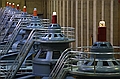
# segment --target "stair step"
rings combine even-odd
[[[36,76],[34,75],[30,74],[32,75],[21,76],[23,77],[15,78],[16,79],[28,79]]]

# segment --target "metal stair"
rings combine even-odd
[[[62,68],[58,74],[56,78],[57,79],[66,79],[66,75],[68,74],[69,70],[69,68]]]
[[[62,53],[55,66],[51,72],[49,76],[49,79],[64,79],[66,76],[68,72],[67,68],[63,68],[66,66],[66,63],[68,60],[70,54],[69,50],[70,52],[71,48],[66,49],[63,53]]]
[[[24,61],[24,60],[29,52],[33,44],[34,43],[33,38],[35,31],[34,33],[34,29],[33,29],[28,37],[26,42],[23,46],[15,60],[11,66],[5,78],[6,79],[13,79],[15,76],[17,72],[21,66]]]
[[[18,34],[21,29],[19,22],[21,21],[19,21],[17,26],[14,30],[11,35],[11,37],[7,43],[2,47],[2,53],[1,51],[0,56],[5,55],[7,52],[8,54],[8,52],[10,48],[14,42],[14,41]]]
[[[2,35],[2,38],[0,39],[0,42],[4,41],[5,37],[7,36],[7,34],[10,29],[12,27],[13,22],[19,22],[19,21],[12,21],[8,26],[8,27],[6,28],[7,30],[5,31],[4,35]],[[1,37],[1,36],[0,37]]]
[[[10,18],[11,16],[12,15],[7,15],[3,21],[3,23],[1,27],[0,28],[0,32],[2,32],[3,28],[7,26],[7,24],[6,24]]]
[[[1,8],[0,11],[0,18],[2,16],[5,10],[5,6],[4,8]]]

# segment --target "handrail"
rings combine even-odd
[[[59,73],[63,71],[64,71],[64,67],[68,68],[67,67],[70,69],[67,71],[74,70],[69,68],[72,68],[72,65],[68,63],[70,62],[73,63],[71,61],[75,62],[73,61],[77,62],[76,61],[78,62],[79,61],[88,61],[86,60],[91,61],[111,61],[110,59],[105,60],[103,59],[104,60],[99,60],[95,58],[94,59],[90,59],[86,58],[89,56],[85,57],[83,57],[82,58],[81,54],[82,55],[86,54],[84,55],[92,54],[96,55],[97,54],[120,54],[120,52],[115,52],[105,53],[91,52],[84,52],[84,50],[80,50],[78,49],[90,48],[91,46],[90,47],[86,46],[82,46],[84,47],[70,48],[66,49],[61,55],[56,64],[51,72],[49,76],[49,79],[61,79],[63,74],[65,73]],[[117,61],[115,60],[120,61],[120,59],[113,59],[112,61],[113,61]],[[80,55],[81,57],[78,58],[76,58],[76,56]]]
[[[61,55],[56,64],[51,72],[49,76],[49,79],[51,79],[52,76],[52,78],[56,77],[59,72],[60,68],[63,64],[64,59],[68,58],[67,57],[66,55],[70,52],[67,52],[72,49],[70,48],[69,48],[65,50]],[[55,71],[55,75],[54,73]]]
[[[31,50],[27,48],[32,46],[31,45],[33,44],[32,38],[33,40],[34,30],[35,29],[33,29],[27,39],[26,42],[23,46],[21,50],[20,51],[20,52],[16,58],[9,71],[8,72],[6,77],[4,78],[7,79],[13,79],[18,70],[24,61],[25,58],[28,53],[29,50]],[[29,45],[29,43],[30,43],[30,44]],[[16,69],[15,70],[15,68],[16,68]]]

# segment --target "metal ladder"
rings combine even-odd
[[[12,21],[8,26],[9,27],[5,29],[7,29],[2,37],[0,41],[2,41],[0,42],[4,41],[5,37],[6,37],[8,32],[12,26],[13,22],[17,22],[16,21]],[[19,21],[18,20],[18,22],[19,22]]]
[[[0,22],[2,22],[2,18],[5,14],[5,8],[3,8],[0,12]]]
[[[65,69],[64,68],[66,64],[65,62],[68,61],[69,53],[71,52],[68,52],[72,49],[70,48],[69,48],[65,50],[61,55],[56,64],[51,72],[49,76],[49,79],[64,79],[66,75],[68,72],[68,71],[69,70]]]
[[[85,47],[86,50],[86,48],[90,48],[91,47],[82,46],[84,47],[71,48],[66,49],[61,55],[53,69],[50,74],[48,79],[65,79],[68,73],[68,72],[72,71],[72,67],[74,66],[70,65],[74,63],[74,60],[72,60],[76,58],[76,56],[78,56],[77,59],[84,58],[82,57],[87,58],[85,57],[87,56],[83,57],[85,56],[82,56],[87,54],[84,52],[83,52]],[[75,60],[75,62],[77,61],[79,60]]]
[[[20,21],[19,21],[17,26],[12,33],[10,40],[9,38],[9,42],[7,42],[2,48],[2,52],[1,50],[0,56],[5,55],[7,52],[8,54],[8,52],[14,41],[16,37],[21,29],[20,26]]]
[[[3,24],[0,28],[0,32],[1,34],[4,28],[5,27],[10,26],[5,24],[7,23],[9,18],[11,18],[11,16],[6,16],[3,22]]]
[[[0,18],[2,16],[5,10],[5,6],[4,8],[1,8],[0,13]]]
[[[61,69],[56,78],[57,79],[65,79],[66,78],[66,74],[67,75],[69,70],[66,68],[61,68]]]
[[[13,79],[15,76],[17,72],[21,66],[24,61],[24,60],[29,52],[31,47],[32,47],[33,43],[34,43],[33,38],[35,31],[34,33],[34,29],[33,29],[28,37],[26,42],[23,46],[16,58],[10,68],[5,78],[6,79]]]

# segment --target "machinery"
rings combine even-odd
[[[1,39],[3,40],[1,41],[6,41],[6,37],[8,39],[0,53],[0,58],[0,62],[2,62],[1,60],[10,60],[8,59],[15,60],[10,64],[6,64],[8,65],[2,64],[0,66],[1,70],[0,74],[3,76],[0,78],[9,79],[17,78],[20,79],[27,79],[32,77],[33,78],[37,76],[41,77],[43,79],[89,79],[87,78],[96,79],[101,79],[101,78],[105,79],[107,78],[112,79],[114,78],[119,79],[120,77],[120,63],[119,59],[116,59],[114,55],[116,54],[120,54],[119,52],[114,52],[114,46],[112,46],[110,42],[107,42],[106,37],[106,30],[105,21],[100,21],[98,29],[97,40],[89,49],[91,50],[88,52],[84,51],[89,47],[68,48],[70,47],[70,43],[75,41],[75,39],[72,39],[65,36],[62,32],[62,26],[61,28],[59,24],[57,24],[57,17],[56,12],[53,12],[52,19],[52,23],[47,26],[43,25],[43,24],[36,14],[37,12],[36,8],[34,8],[34,11],[33,16],[29,15],[26,11],[26,7],[24,7],[23,12],[17,13],[19,14],[14,14],[16,12],[10,7],[10,3],[9,6],[8,6],[2,10],[1,11],[1,17],[0,21],[2,22],[1,25],[2,26],[1,31],[4,30],[7,32],[4,32],[5,37]],[[26,65],[27,59],[31,59],[32,65]],[[19,71],[25,71],[26,69],[30,71],[28,75],[28,73],[22,73]],[[13,13],[14,15],[15,16],[10,15]],[[7,27],[8,23],[10,26]],[[10,29],[7,28],[10,27]],[[66,30],[69,31],[69,29]],[[2,18],[4,17],[5,19]],[[14,28],[11,27],[13,26]],[[11,51],[13,52],[8,52]],[[69,78],[67,77],[70,76]]]
[[[18,60],[18,57],[16,56],[22,57],[20,56],[22,51],[23,54],[22,55],[26,52],[27,53],[29,54],[27,55],[23,58],[25,60],[22,60],[22,63],[20,63],[21,66],[23,62],[23,65],[25,65],[25,63],[28,57],[32,55],[31,54],[35,53],[35,51],[32,45],[33,45],[33,41],[32,40],[33,36],[36,31],[41,29],[42,27],[43,29],[43,26],[40,21],[40,20],[37,15],[37,14],[34,13],[33,17],[29,16],[27,16],[25,7],[23,8],[25,9],[23,15],[21,17],[20,23],[18,25],[14,30],[11,35],[10,38],[11,39],[7,41],[9,42],[4,45],[8,45],[10,47],[5,47],[4,50],[1,51],[1,61],[5,61],[3,60],[7,61],[5,63],[9,61],[7,60]],[[15,67],[10,65],[12,65],[12,64],[8,64],[7,67],[8,69],[7,70],[11,69],[9,68],[11,67]],[[5,70],[5,72],[3,69],[7,69],[6,68],[6,67],[2,69],[3,70],[2,72],[4,73],[7,71]],[[29,43],[27,42],[31,41],[31,45],[29,45]],[[13,52],[9,52],[9,50],[13,50],[11,51]],[[36,7],[35,10],[34,12],[36,12]],[[12,62],[13,64],[14,65],[14,61]],[[18,46],[20,47],[18,50]],[[28,44],[28,46],[25,45]],[[12,45],[12,49],[11,48]],[[19,65],[18,67],[20,67]],[[25,66],[24,67],[25,69]],[[17,70],[18,72],[18,69]]]
[[[52,21],[52,25],[51,23],[48,27],[48,31],[44,36],[40,37],[41,41],[40,42],[40,49],[39,51],[33,60],[33,73],[37,76],[44,76],[48,77],[48,76],[56,63],[57,60],[60,56],[63,51],[67,48],[69,48],[69,43],[74,41],[74,39],[70,39],[66,37],[64,37],[66,36],[62,34],[60,25],[58,24],[57,23],[57,17],[56,13],[53,12]]]
[[[63,51],[64,50],[69,47],[70,44],[69,43],[74,41],[74,39],[71,39],[62,34],[61,28],[59,24],[57,24],[57,19],[56,12],[52,17],[52,24],[49,25],[49,26],[42,24],[41,20],[38,17],[36,13],[37,13],[37,10],[35,8],[34,11],[33,16],[31,16],[26,12],[26,8],[24,5],[23,12],[19,11],[18,12],[19,7],[18,9],[19,4],[17,7],[17,11],[14,7],[14,3],[11,7],[11,3],[8,3],[7,1],[7,6],[1,10],[1,26],[0,30],[1,34],[1,43],[0,47],[1,47],[0,57],[0,61],[1,63],[0,67],[1,73],[0,71],[1,78],[10,79],[17,78],[18,76],[18,74],[22,76],[24,76],[24,73],[19,73],[22,71],[28,70],[29,68],[30,74],[35,74],[33,75],[36,76],[48,76],[55,64],[57,60]],[[36,52],[37,54],[34,59],[33,62],[33,69],[31,67],[32,65],[25,65],[25,63],[26,63],[29,56],[31,61],[34,56],[33,56]],[[45,72],[41,73],[41,72],[36,71],[36,68],[40,68],[41,69],[42,67],[46,68]],[[39,54],[40,56],[44,53],[45,54],[46,52],[46,55],[44,59],[43,58],[39,60]],[[71,32],[71,28],[66,30],[70,30]],[[44,60],[44,62],[41,61]],[[31,71],[33,70],[33,73]],[[27,73],[26,71],[25,75]],[[36,65],[39,64],[41,65]],[[45,63],[47,64],[44,64]],[[45,66],[42,66],[43,65]],[[47,70],[48,69],[50,70]]]
[[[15,60],[8,71],[7,75],[6,75],[5,79],[10,79],[14,78],[17,73],[17,72],[26,59],[26,58],[29,54],[29,53],[32,49],[32,48],[35,44],[35,48],[37,47],[39,48],[38,53],[35,57],[33,61],[33,72],[34,76],[38,76],[37,75],[41,76],[45,75],[43,76],[48,76],[51,70],[50,69],[54,66],[62,51],[68,47],[69,46],[69,42],[71,42],[75,40],[73,39],[69,39],[64,36],[61,32],[61,29],[59,25],[57,23],[56,25],[56,15],[53,15],[53,16],[55,19],[55,21],[53,18],[52,24],[46,28],[42,29],[40,24],[38,21],[37,23],[38,19],[34,22],[29,25],[28,27],[24,28],[24,29],[28,31],[28,30],[32,30],[29,35],[21,49]],[[42,70],[43,73],[36,71],[36,67],[37,69],[37,70],[42,68],[44,67],[46,69],[44,73]],[[43,54],[46,54],[45,58],[43,57],[40,61],[39,59],[39,55],[42,57],[41,55]],[[66,47],[61,47],[64,45]],[[58,46],[57,48],[55,47]],[[59,48],[60,47],[62,48]],[[45,66],[42,66],[43,65]],[[48,69],[50,70],[47,70]]]
[[[11,17],[15,16],[14,15],[18,16],[19,13],[20,15],[20,11],[15,8],[15,4],[13,2],[12,6],[10,2],[8,7],[8,5],[7,5],[1,17],[0,23],[1,21],[1,26],[0,30],[3,31],[3,29],[7,28],[8,24],[8,21],[10,21]]]
[[[87,72],[94,72],[94,67],[96,66],[95,72],[102,73],[110,73],[108,72],[112,73],[119,72],[120,70],[120,63],[117,61],[112,53],[114,53],[114,51],[113,47],[110,43],[106,41],[106,31],[105,22],[100,21],[100,25],[99,23],[100,26],[98,28],[98,42],[95,42],[90,50],[90,52],[92,52],[94,53],[90,55],[90,59],[93,60],[94,60],[95,57],[95,61],[85,61],[83,65],[81,66],[79,70],[81,70]]]
[[[111,44],[111,43],[106,41],[106,28],[105,23],[104,21],[100,21],[98,29],[98,41],[93,44],[91,48],[90,46],[90,52],[83,51],[85,49],[85,51],[87,47],[80,47],[73,49],[70,48],[65,51],[64,52],[60,57],[59,60],[53,69],[49,76],[49,79],[62,79],[66,78],[67,75],[70,75],[75,77],[75,79],[89,79],[87,78],[96,79],[105,79],[107,78],[112,79],[114,78],[119,79],[120,77],[120,61],[113,56],[116,54],[120,54],[119,52],[114,52],[114,48]],[[81,51],[79,50],[83,50]]]
[[[19,9],[19,4],[17,4],[17,8],[16,10],[14,6],[16,5],[13,3],[12,7],[9,13],[8,13],[5,11],[3,12],[6,12],[2,15],[6,17],[3,19],[4,23],[2,22],[1,26],[0,33],[1,36],[0,37],[1,37],[0,42],[3,43],[5,42],[5,44],[7,40],[8,42],[8,37],[12,32],[17,25],[21,17],[23,12],[22,13]],[[11,7],[10,5],[9,7]],[[8,9],[4,9],[6,10]],[[7,5],[7,7],[8,7],[8,6]],[[9,18],[9,16],[10,16],[10,17]],[[2,18],[2,17],[1,16],[1,18]]]
[[[95,42],[90,50],[90,52],[92,52],[90,55],[90,60],[86,61],[84,61],[84,63],[79,67],[79,71],[88,72],[88,73],[90,72],[94,72],[99,74],[93,76],[96,78],[100,78],[98,77],[103,78],[113,78],[111,79],[116,78],[120,78],[120,75],[115,75],[120,73],[120,63],[114,56],[114,49],[110,42],[107,42],[106,39],[106,28],[105,23],[104,21],[100,21],[98,29],[98,42]],[[112,73],[111,75],[107,75],[111,73]],[[101,76],[101,74],[103,75],[104,73],[104,76]]]
[[[36,75],[43,76],[48,76],[51,70],[50,69],[54,67],[55,64],[57,60],[63,51],[64,50],[69,47],[69,43],[74,41],[74,39],[70,39],[64,36],[66,35],[62,34],[60,25],[57,24],[57,16],[55,15],[53,15],[52,24],[51,24],[48,26],[47,27],[48,23],[47,24],[43,24],[42,21],[44,20],[39,19],[36,13],[37,13],[36,7],[34,10],[33,16],[27,14],[26,9],[26,7],[24,7],[23,12],[20,13],[18,17],[17,14],[14,14],[14,16],[11,16],[10,20],[2,20],[1,18],[1,21],[5,21],[3,24],[5,27],[1,30],[6,30],[6,32],[4,32],[4,36],[5,37],[1,38],[1,42],[5,42],[6,40],[6,43],[2,43],[1,47],[0,58],[1,65],[0,66],[1,70],[0,75],[1,73],[1,78],[10,79],[14,78],[19,76],[15,74],[22,74],[18,72],[20,71],[29,70],[31,74],[32,69],[31,66],[33,65],[25,65],[28,59],[32,60],[34,54],[37,53],[37,54],[34,59],[34,75],[31,76],[38,76]],[[45,62],[41,63],[41,65],[37,65],[37,63],[39,63],[42,61],[40,60],[39,62],[37,56],[40,54],[45,53],[45,51],[47,52],[47,56],[46,59],[41,59],[43,60],[45,60]],[[38,74],[36,70],[36,67],[43,67],[42,65],[46,65],[44,68],[49,69],[48,72],[47,70],[43,73]],[[5,15],[3,16],[7,17],[9,14],[9,12],[13,12],[12,13],[14,12],[10,11],[7,13],[4,12],[8,11],[6,10],[4,8],[3,14],[5,13]],[[7,5],[6,9],[9,7]],[[51,57],[53,56],[54,58],[52,59]],[[10,26],[6,27],[8,25]],[[67,30],[69,30],[68,28]],[[64,48],[63,46],[64,44]],[[56,47],[57,45],[57,49]],[[50,58],[50,62],[49,60]],[[8,61],[9,60],[11,61]],[[12,61],[13,60],[15,61]],[[45,63],[47,64],[44,64]],[[49,65],[50,64],[52,65]],[[6,72],[7,71],[9,72]]]
[[[22,40],[24,38],[25,30],[24,32],[22,28],[27,26],[29,23],[32,16],[27,14],[26,9],[26,8],[24,5],[23,12],[20,14],[22,15],[18,17],[20,18],[16,18],[12,19],[12,23],[11,21],[8,23],[12,24],[7,28],[5,29],[7,29],[5,33],[4,34],[6,35],[2,35],[5,37],[1,38],[1,39],[4,44],[5,41],[5,45],[3,45],[1,49],[2,49],[1,56],[6,54],[9,53],[10,49],[11,50],[13,51],[11,52],[17,51],[15,50],[14,49],[15,46],[14,46],[16,42]],[[12,46],[12,49],[11,48]]]

